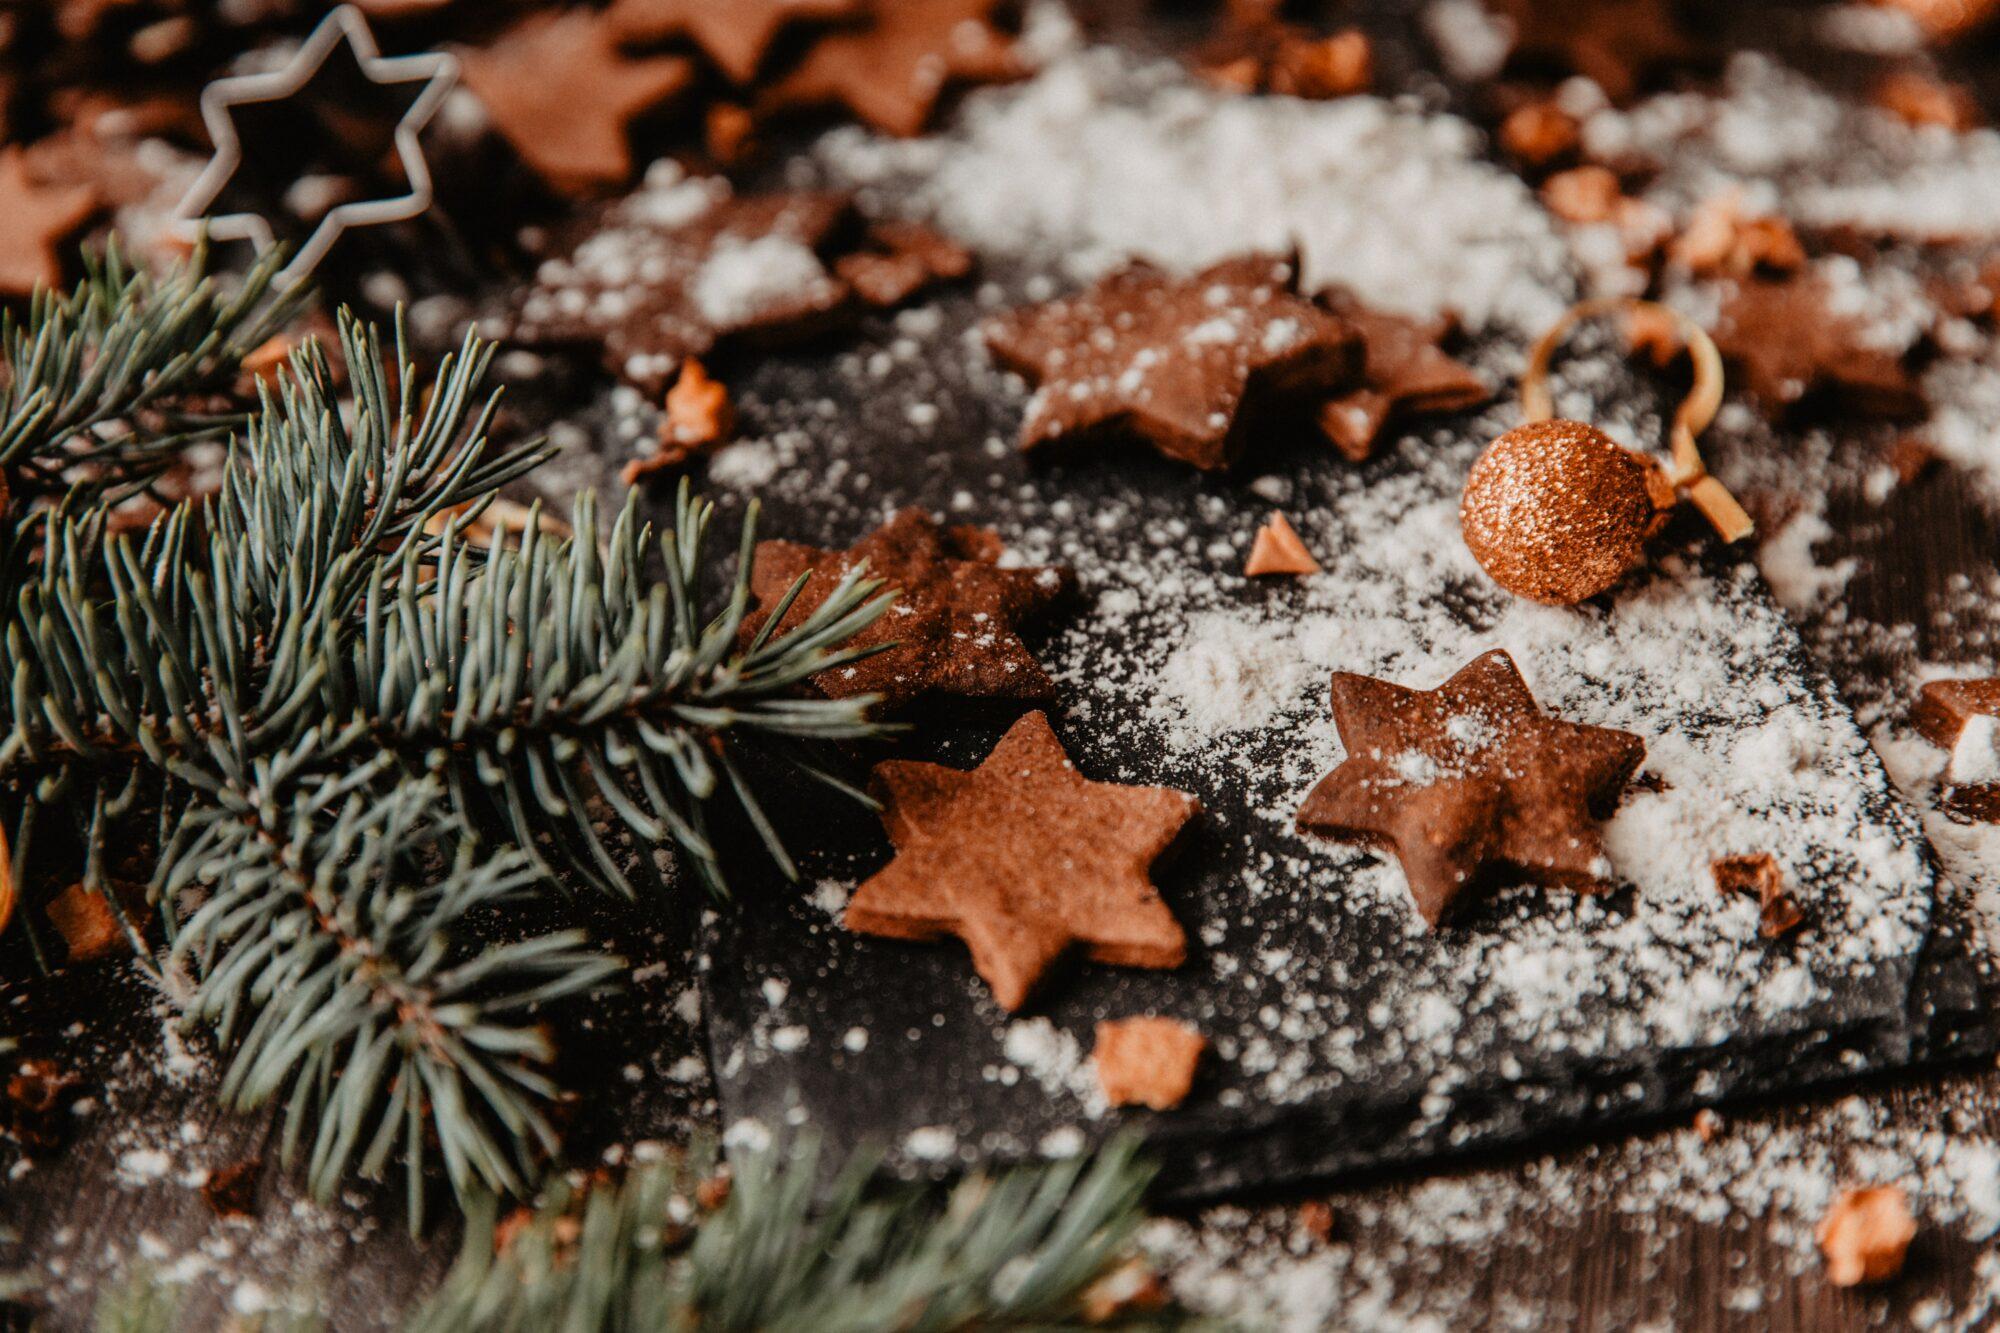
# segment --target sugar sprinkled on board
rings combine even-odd
[[[1364,95],[1326,102],[1236,96],[1201,85],[1176,66],[1097,47],[1056,59],[1026,84],[971,95],[954,129],[926,140],[895,143],[853,128],[830,132],[817,155],[838,182],[858,186],[885,205],[927,212],[957,237],[994,255],[1054,254],[1071,279],[1087,278],[1135,255],[1182,271],[1246,250],[1301,251],[1307,285],[1346,284],[1378,307],[1423,317],[1454,309],[1471,327],[1533,335],[1559,315],[1572,288],[1560,238],[1525,184],[1481,159],[1480,134],[1467,122]]]

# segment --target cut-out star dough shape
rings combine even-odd
[[[847,929],[905,941],[962,938],[998,1003],[1009,1012],[1019,1010],[1050,967],[1073,947],[1095,962],[1146,968],[1177,968],[1185,959],[1185,933],[1150,881],[1150,868],[1200,808],[1196,797],[1176,790],[1088,781],[1078,773],[1041,712],[1019,718],[979,767],[968,772],[926,763],[893,761],[876,766],[872,787],[896,853],[890,864],[858,887],[844,912]]]
[[[865,12],[862,0],[618,0],[609,11],[610,22],[627,40],[644,41],[685,38],[701,48],[730,79],[741,85],[753,81],[778,35],[790,25],[850,18]]]
[[[631,124],[684,90],[693,78],[694,64],[677,54],[632,56],[619,48],[616,32],[605,19],[586,9],[533,16],[509,29],[487,47],[460,51],[464,83],[484,104],[493,127],[553,189],[566,194],[583,194],[624,184],[632,176],[633,162],[628,135]]]
[[[1712,337],[1741,384],[1767,412],[1778,414],[1816,391],[1827,391],[1855,410],[1890,417],[1911,415],[1921,410],[1923,401],[1916,382],[1900,354],[1869,343],[1862,320],[1836,310],[1826,278],[1807,271],[1782,278],[1754,278],[1743,281],[1722,305]]]
[[[61,281],[62,272],[58,246],[86,223],[99,208],[98,192],[87,185],[48,185],[31,178],[23,152],[17,145],[0,149],[0,293],[12,296],[30,296],[37,287],[52,288]]]
[[[1593,80],[1613,102],[1629,101],[1648,75],[1673,66],[1700,62],[1712,53],[1677,19],[1672,0],[1490,0],[1490,7],[1513,24],[1515,35],[1512,58],[1515,62],[1552,65]]]
[[[1291,412],[1307,417],[1329,396],[1347,387],[1361,365],[1360,340],[1342,318],[1297,294],[1294,265],[1272,256],[1247,256],[1226,260],[1192,276],[1174,276],[1141,261],[1118,269],[1080,294],[1009,313],[987,323],[983,337],[997,361],[1035,383],[1020,441],[1027,450],[1082,436],[1124,433],[1138,436],[1164,455],[1206,469],[1226,468],[1240,453],[1250,426]]]
[[[894,136],[909,137],[922,132],[947,88],[954,83],[1001,82],[1025,72],[1011,39],[992,22],[1000,0],[891,0],[876,7],[874,21],[851,31],[835,31],[819,39],[794,68],[766,92],[766,108],[842,106],[871,127]]]
[[[1321,430],[1344,457],[1359,463],[1373,456],[1385,427],[1416,416],[1456,412],[1478,406],[1491,397],[1491,390],[1466,366],[1443,352],[1438,344],[1453,331],[1453,321],[1442,317],[1420,320],[1372,310],[1342,291],[1328,292],[1322,299],[1357,330],[1366,348],[1359,386],[1326,401],[1319,416]]]
[[[1387,849],[1397,855],[1420,916],[1433,927],[1458,896],[1491,875],[1516,875],[1536,884],[1593,892],[1611,888],[1611,869],[1594,821],[1606,817],[1645,757],[1645,741],[1632,733],[1562,721],[1542,713],[1508,653],[1496,649],[1477,658],[1436,690],[1421,691],[1351,673],[1333,675],[1332,713],[1348,757],[1313,790],[1299,811],[1298,824],[1305,831]]]
[[[754,555],[750,589],[756,602],[744,632],[755,635],[766,615],[757,612],[778,603],[802,574],[812,576],[779,625],[779,633],[791,629],[825,601],[844,575],[866,561],[869,574],[899,591],[889,611],[849,641],[854,648],[895,645],[864,659],[811,677],[811,685],[832,698],[878,693],[889,710],[930,694],[1036,700],[1053,697],[1053,683],[1021,638],[1021,630],[1074,587],[1074,574],[1064,567],[999,567],[1004,545],[993,530],[968,526],[941,528],[922,509],[905,509],[847,550],[830,550],[787,541],[760,541]]]

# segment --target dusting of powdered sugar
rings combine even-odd
[[[1237,96],[1196,83],[1179,67],[1104,47],[1062,55],[1025,84],[975,93],[950,130],[928,139],[894,142],[858,129],[835,130],[822,141],[817,157],[836,183],[863,188],[865,198],[886,207],[920,211],[989,255],[1052,255],[1071,279],[1090,277],[1135,255],[1183,271],[1246,251],[1301,252],[1307,285],[1345,284],[1379,307],[1420,316],[1455,310],[1471,327],[1532,335],[1561,313],[1573,289],[1564,246],[1534,196],[1518,179],[1483,161],[1481,134],[1466,121],[1365,95],[1326,102]]]

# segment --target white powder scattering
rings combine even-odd
[[[1976,714],[1967,719],[1951,752],[1946,776],[1953,784],[1987,784],[2000,783],[2000,719],[1984,714]]]
[[[1314,673],[1289,634],[1243,635],[1240,618],[1225,612],[1209,612],[1190,617],[1185,637],[1166,658],[1155,680],[1160,690],[1150,702],[1150,713],[1173,727],[1177,742],[1200,745],[1216,735],[1253,729],[1268,723],[1303,693]]]
[[[954,129],[931,139],[897,143],[849,127],[828,134],[818,155],[839,182],[867,187],[885,203],[929,214],[957,237],[989,253],[1036,256],[1082,280],[1136,255],[1182,271],[1250,250],[1302,252],[1307,285],[1346,284],[1378,307],[1422,316],[1455,309],[1470,327],[1536,334],[1560,314],[1573,290],[1564,244],[1524,183],[1482,160],[1480,132],[1454,116],[1421,114],[1366,95],[1324,102],[1236,96],[1200,85],[1177,66],[1099,47],[1055,61],[1024,85],[983,91],[968,98]]]
[[[149,1148],[134,1148],[121,1153],[117,1160],[117,1172],[123,1182],[135,1185],[149,1184],[165,1178],[172,1171],[172,1159],[165,1151]]]
[[[1715,1142],[1682,1128],[1499,1168],[1335,1192],[1329,1200],[1341,1237],[1331,1246],[1303,1239],[1290,1208],[1216,1207],[1193,1223],[1158,1219],[1142,1230],[1139,1243],[1184,1304],[1233,1323],[1303,1333],[1334,1327],[1364,1331],[1547,1326],[1547,1296],[1565,1289],[1535,1259],[1548,1234],[1620,1232],[1642,1268],[1683,1263],[1694,1234],[1726,1227],[1731,1249],[1750,1248],[1754,1257],[1716,1298],[1737,1312],[1753,1312],[1792,1298],[1794,1285],[1824,1282],[1813,1229],[1843,1186],[1866,1182],[1906,1188],[1928,1244],[1982,1243],[2000,1229],[2000,1146],[1987,1133],[1938,1128],[1979,1122],[1979,1093],[1963,1080],[1955,1086],[1918,1092],[1911,1111],[1896,1117],[1857,1097],[1814,1110],[1799,1124],[1729,1118]],[[1698,1320],[1711,1307],[1687,1302],[1687,1290],[1669,1282],[1645,1282],[1611,1297],[1611,1326],[1668,1329]],[[2000,1266],[1988,1265],[1967,1291],[1945,1291],[1922,1300],[1915,1327],[1985,1329],[2000,1310]],[[1897,1283],[1897,1295],[1936,1278],[1914,1266]],[[1523,1311],[1521,1322],[1493,1319],[1511,1307]]]
[[[1602,109],[1584,122],[1584,141],[1589,152],[1600,159],[1651,158],[1664,168],[1645,196],[1653,202],[1682,208],[1737,187],[1758,207],[1774,209],[1800,223],[1861,228],[1905,236],[1943,240],[2000,233],[2000,133],[1986,127],[1959,134],[1915,127],[1866,103],[1839,96],[1763,54],[1741,53],[1729,62],[1721,96],[1687,93],[1661,95],[1627,110]]]
[[[719,328],[749,323],[773,307],[796,300],[799,294],[826,283],[827,271],[812,249],[794,239],[776,234],[746,239],[728,235],[718,240],[708,259],[693,281],[691,295],[703,318]]]
[[[904,1138],[904,1146],[909,1155],[918,1160],[935,1162],[947,1160],[956,1153],[958,1145],[957,1133],[949,1126],[924,1126],[911,1131]]]
[[[1813,548],[1834,535],[1818,506],[1798,511],[1761,544],[1757,564],[1782,604],[1790,611],[1801,611],[1840,594],[1846,587],[1858,566],[1852,557],[1827,564],[1817,563]]]

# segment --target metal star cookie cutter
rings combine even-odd
[[[262,253],[276,243],[271,225],[261,213],[206,215],[243,161],[242,144],[229,113],[232,107],[281,101],[298,93],[314,78],[343,39],[351,47],[363,77],[384,87],[423,80],[427,85],[393,130],[396,150],[411,189],[393,198],[344,203],[329,210],[293,259],[277,276],[282,285],[308,276],[347,229],[412,219],[429,209],[434,197],[431,175],[418,138],[458,79],[459,63],[444,51],[383,58],[364,15],[354,5],[342,5],[326,15],[287,64],[272,72],[221,78],[205,87],[200,102],[203,119],[215,146],[215,154],[175,209],[179,233],[191,239],[248,240]]]

